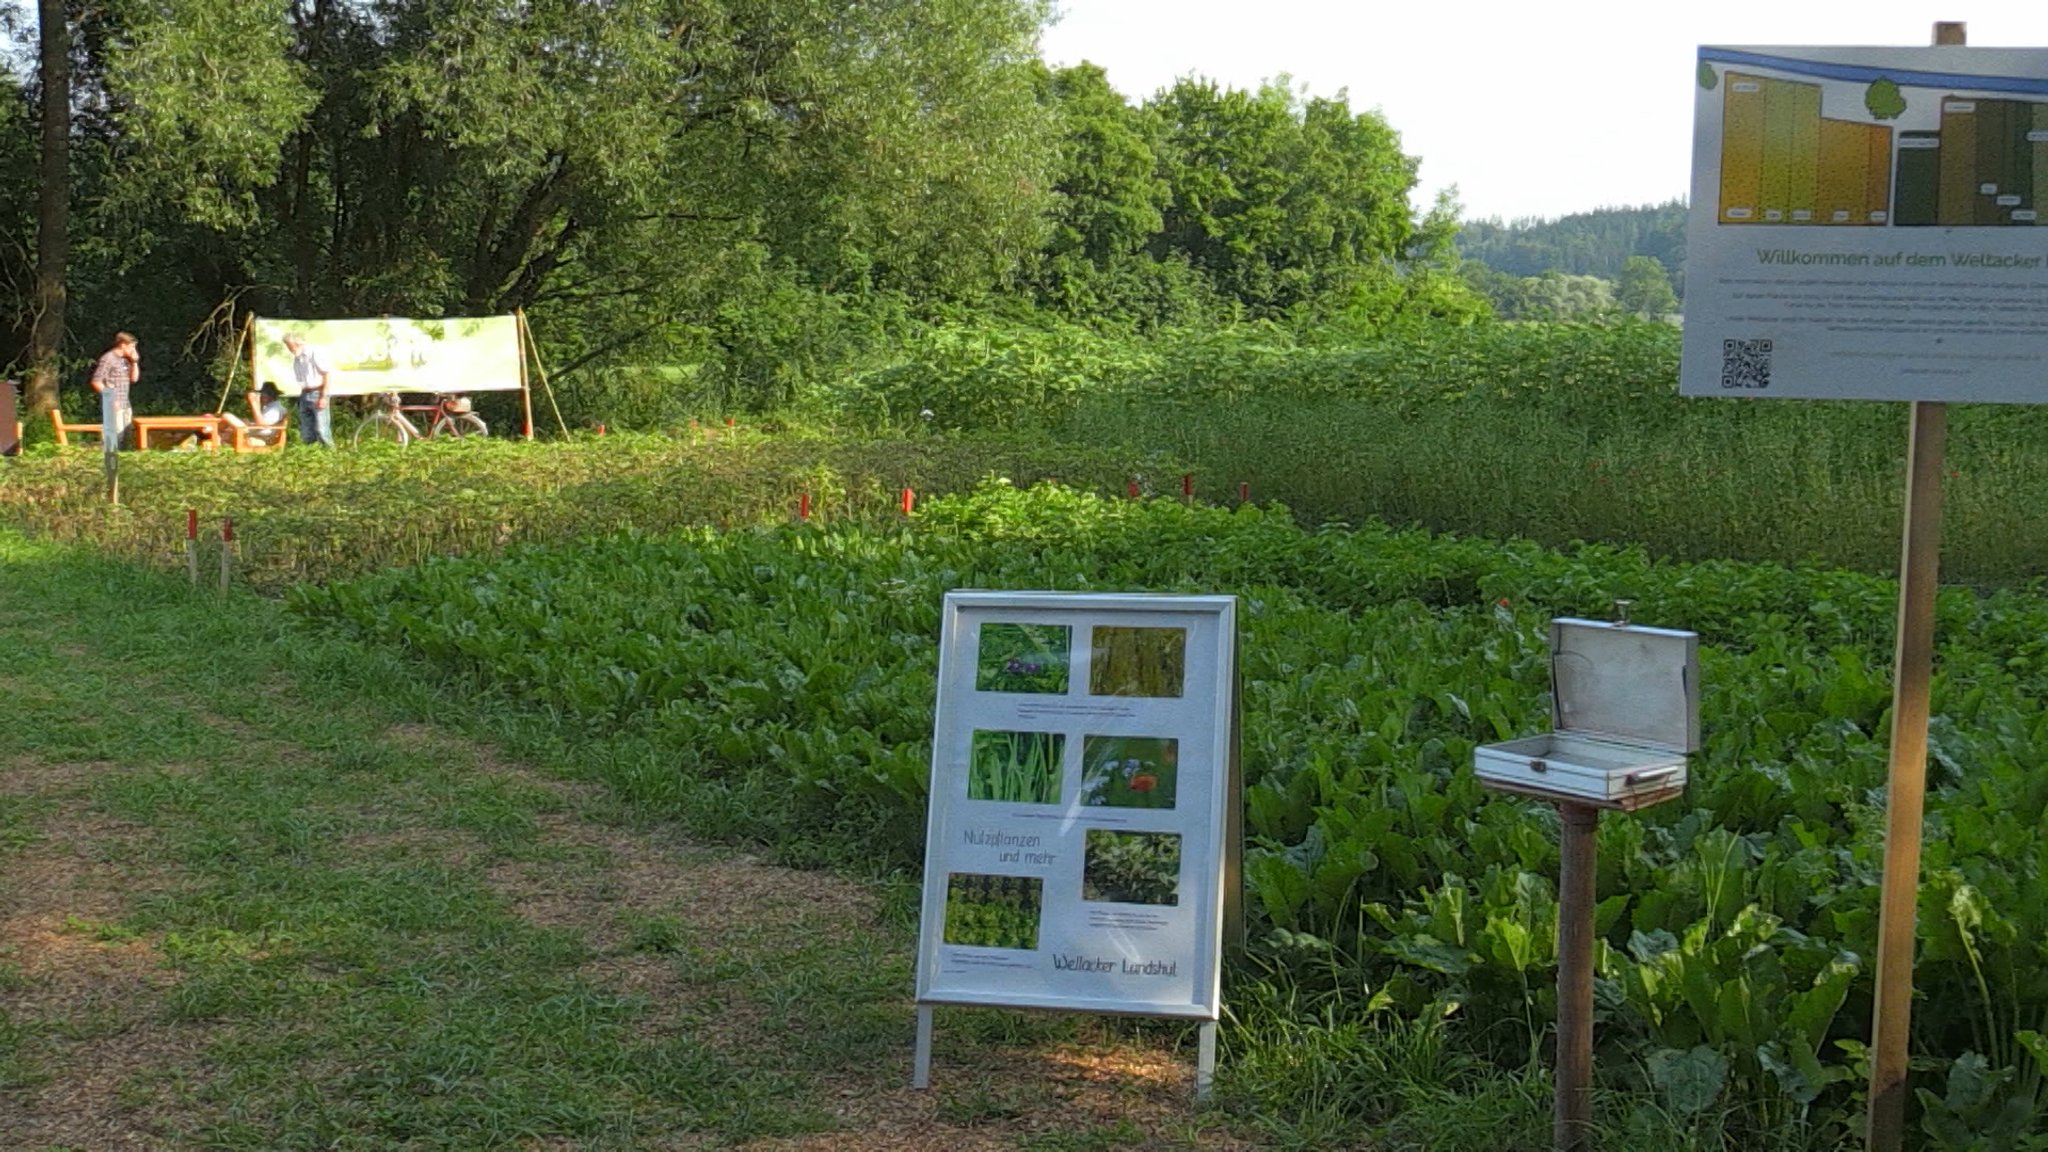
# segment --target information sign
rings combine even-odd
[[[1234,781],[1235,601],[1234,597],[958,592],[946,597],[942,627],[923,909],[917,975],[917,1001],[1218,1019],[1228,814]]]
[[[1697,63],[1694,162],[1687,244],[1681,389],[1687,395],[2010,402],[2048,401],[2048,51],[2028,49],[1703,47]]]

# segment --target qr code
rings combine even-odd
[[[1726,389],[1768,389],[1771,383],[1773,341],[1769,339],[1742,340],[1727,339],[1723,343],[1723,356],[1721,372],[1721,388]]]

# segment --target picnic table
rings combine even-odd
[[[209,451],[216,450],[219,443],[220,418],[216,413],[197,416],[135,416],[131,424],[135,430],[137,450],[148,450],[150,433],[185,432],[196,433],[202,445]]]

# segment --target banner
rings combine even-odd
[[[917,988],[917,1001],[1217,1019],[1234,739],[1235,603],[1234,597],[952,592],[944,604]]]
[[[1701,47],[1696,65],[1694,166],[1687,239],[1681,391],[1687,395],[1892,400],[2041,402],[2048,399],[2048,148],[2048,50],[1968,48],[1739,48]]]
[[[393,392],[458,393],[521,389],[521,347],[516,316],[420,320],[397,318],[299,321],[258,318],[251,324],[254,387],[272,383],[285,396],[295,396],[301,391],[284,338],[295,333],[322,355],[331,371],[331,395],[356,395]]]

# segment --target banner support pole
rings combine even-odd
[[[230,370],[220,399],[216,406],[215,412],[224,412],[232,392],[233,382],[241,362],[242,351],[245,345],[251,345],[249,359],[252,387],[254,386],[253,324],[255,317],[253,312],[245,315],[245,321],[234,345],[230,361]]]
[[[525,320],[523,309],[515,310],[520,351],[519,364],[520,388],[522,394],[523,426],[523,437],[530,442],[535,436],[531,390],[531,376],[529,371],[528,358],[533,352],[531,335]]]
[[[516,309],[515,313],[527,345],[531,351],[534,367],[537,371],[543,390],[547,397],[550,406],[565,437],[569,436],[569,430],[556,402],[545,366],[531,333],[530,325],[522,309]],[[529,414],[529,428],[532,420]]]

